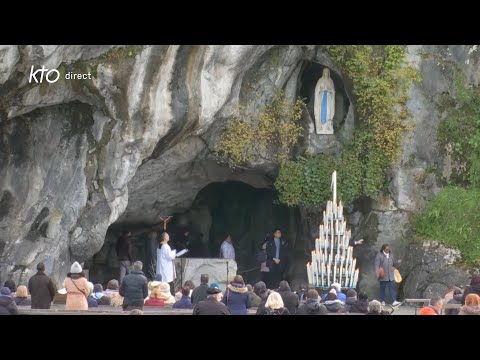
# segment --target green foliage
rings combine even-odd
[[[401,137],[408,128],[406,122],[408,115],[405,104],[408,99],[408,90],[413,81],[418,80],[418,74],[412,67],[405,64],[404,46],[391,46],[377,47],[366,45],[354,45],[352,46],[325,46],[325,50],[341,68],[345,77],[351,81],[360,127],[355,131],[353,145],[344,149],[340,157],[334,158],[320,155],[298,160],[296,166],[294,160],[282,165],[275,185],[280,194],[280,200],[290,205],[317,205],[325,202],[330,196],[330,180],[332,171],[337,169],[339,186],[339,199],[348,204],[360,196],[376,197],[386,184],[386,171],[399,155]],[[301,172],[304,176],[291,177],[300,173],[298,166],[304,168]]]
[[[413,228],[417,234],[425,238],[438,240],[449,246],[458,248],[462,255],[462,261],[467,264],[476,266],[480,265],[480,190],[476,189],[465,189],[458,187],[447,187],[434,199],[430,202],[424,212],[414,220]]]
[[[480,189],[480,88],[476,87],[467,87],[465,77],[460,70],[455,69],[454,76],[455,99],[449,98],[445,99],[444,106],[447,113],[446,117],[440,124],[438,132],[438,137],[447,155],[452,156],[452,172],[450,182],[457,185],[466,186],[471,185]]]
[[[297,99],[293,104],[287,101],[283,91],[278,91],[270,102],[259,113],[249,113],[246,106],[237,107],[235,114],[228,122],[215,148],[217,156],[226,159],[232,168],[249,161],[253,161],[259,158],[264,158],[281,163],[288,159],[292,148],[297,142],[303,131],[302,126],[299,121],[305,104],[303,100]]]

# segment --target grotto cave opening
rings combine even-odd
[[[212,182],[199,191],[192,204],[186,211],[169,214],[174,216],[167,224],[167,231],[170,235],[172,244],[179,249],[186,245],[185,230],[189,230],[188,239],[190,250],[184,257],[219,258],[219,249],[226,233],[231,235],[236,252],[237,274],[241,274],[247,282],[254,283],[260,279],[259,265],[256,263],[255,254],[265,237],[276,227],[283,229],[283,236],[288,240],[292,259],[298,251],[303,262],[305,257],[301,240],[302,227],[299,211],[279,203],[273,190],[266,188],[255,188],[241,181]],[[160,220],[157,224],[130,224],[114,223],[109,227],[103,248],[85,265],[89,268],[89,275],[92,280],[105,284],[111,279],[119,277],[119,267],[115,250],[116,241],[121,231],[126,229],[132,232],[132,258],[141,260],[144,264],[148,262],[148,235],[149,231],[163,232],[163,224]]]

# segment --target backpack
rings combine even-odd
[[[266,262],[267,258],[267,255],[266,250],[260,249],[257,251],[256,258],[256,262],[259,264]]]
[[[281,311],[284,309],[274,309],[266,308],[265,311],[264,315],[282,315],[284,311]]]

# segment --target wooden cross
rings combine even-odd
[[[160,217],[160,220],[164,221],[163,222],[163,227],[164,231],[166,231],[166,227],[168,222],[174,217],[172,216],[163,216],[165,217]]]

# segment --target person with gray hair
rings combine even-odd
[[[382,306],[380,302],[376,300],[372,300],[369,304],[368,309],[369,310],[367,314],[368,315],[383,315],[383,311]]]
[[[148,296],[148,281],[144,274],[142,270],[143,266],[142,262],[136,260],[133,265],[132,271],[127,275],[124,278],[119,291],[120,295],[124,297],[123,304],[122,306],[124,311],[129,311],[134,309],[138,309],[142,310],[144,305],[144,301]]]

